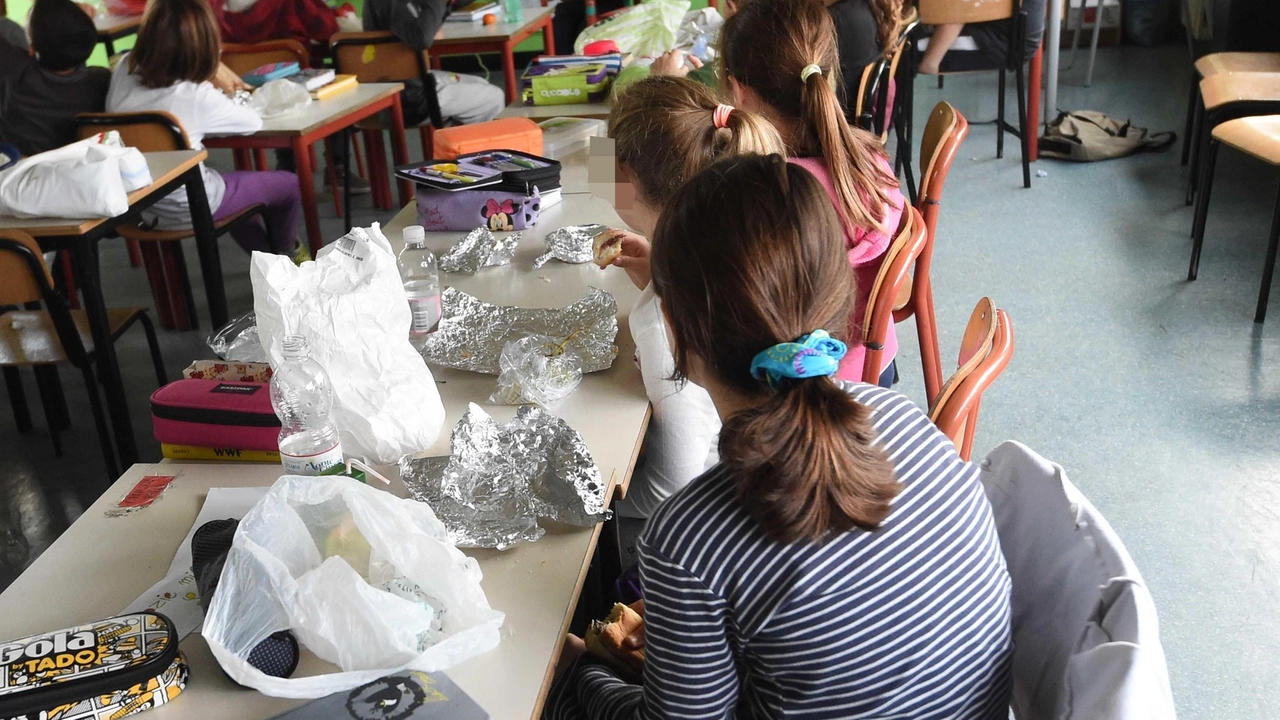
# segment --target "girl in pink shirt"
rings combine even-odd
[[[845,339],[850,350],[840,363],[837,378],[856,381],[862,378],[865,351],[860,342],[865,311],[872,285],[906,206],[886,154],[874,136],[847,123],[835,88],[839,85],[839,58],[834,26],[822,3],[811,0],[772,0],[744,4],[726,23],[721,34],[724,75],[736,105],[766,116],[778,129],[794,162],[816,176],[832,201],[843,226],[847,256],[854,273],[856,285],[855,302]],[[889,386],[894,376],[892,365],[898,347],[895,329],[890,326],[886,341],[883,367],[876,369],[882,385]]]

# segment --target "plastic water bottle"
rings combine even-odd
[[[398,257],[398,267],[412,314],[412,322],[410,330],[410,341],[419,350],[425,342],[426,335],[435,330],[441,315],[440,290],[436,259],[431,250],[426,247],[424,227],[415,225],[407,227],[403,230],[404,247]]]
[[[505,22],[512,23],[512,22],[519,23],[523,22],[523,7],[522,0],[505,0],[504,7]],[[554,54],[554,49],[548,49],[547,54]]]
[[[311,356],[308,342],[304,336],[290,335],[283,342],[284,360],[275,370],[270,384],[271,402],[282,425],[279,441],[279,450],[283,467],[288,474],[310,476],[321,475],[343,463],[344,459],[337,431],[330,418],[333,388],[327,373]]]

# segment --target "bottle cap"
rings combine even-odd
[[[421,245],[425,243],[425,231],[422,225],[412,225],[404,228],[402,235],[405,244]]]
[[[309,355],[309,344],[305,336],[299,335],[287,335],[283,341],[283,349],[285,357],[289,359],[296,359]]]

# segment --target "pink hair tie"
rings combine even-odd
[[[713,113],[713,121],[715,128],[720,129],[726,128],[730,113],[735,109],[733,106],[725,104],[719,104]]]

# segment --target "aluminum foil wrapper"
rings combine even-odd
[[[501,373],[500,358],[505,343],[532,335],[543,335],[559,339],[582,359],[582,372],[593,372],[610,368],[617,353],[615,342],[618,330],[616,301],[610,293],[593,287],[584,298],[562,309],[530,309],[489,304],[453,287],[441,292],[442,318],[437,330],[428,336],[422,354],[430,364],[493,375]]]
[[[594,236],[608,229],[605,225],[592,224],[566,227],[553,231],[546,236],[545,241],[548,251],[534,260],[533,269],[539,269],[553,258],[566,263],[577,264],[589,262],[593,259],[593,244]]]
[[[248,106],[252,98],[252,92],[242,89],[236,89],[231,97],[231,99],[235,104],[243,106]]]
[[[506,549],[521,541],[535,541],[545,532],[536,524],[539,517],[588,528],[608,518],[605,494],[607,487],[581,436],[563,420],[538,407],[521,405],[514,420],[502,426],[474,402],[451,433],[451,456],[416,459],[407,456],[400,461],[400,475],[413,498],[428,504],[448,530],[450,541],[458,546]]]
[[[512,262],[522,233],[516,232],[499,239],[486,227],[480,227],[470,232],[439,259],[439,268],[446,272],[461,272],[473,274],[481,268],[508,264]]]

